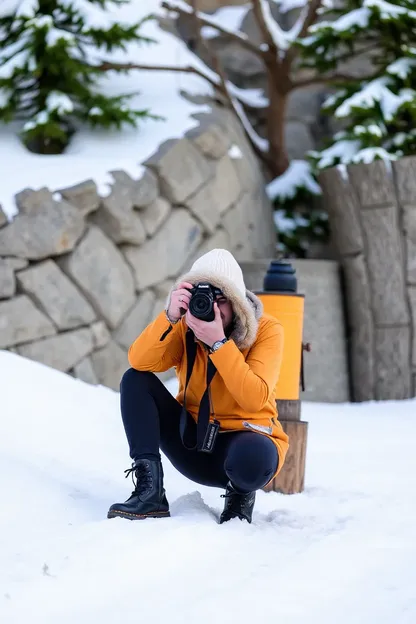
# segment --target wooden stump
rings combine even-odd
[[[266,492],[273,491],[286,494],[293,494],[302,492],[304,488],[307,443],[308,423],[304,421],[288,420],[283,420],[279,419],[285,432],[289,437],[289,447],[284,466],[276,478],[263,488]]]
[[[280,421],[300,421],[301,415],[301,404],[300,400],[287,400],[277,399],[276,404]]]

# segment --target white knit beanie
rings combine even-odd
[[[246,289],[241,268],[232,254],[224,249],[213,249],[196,260],[192,266],[189,272],[179,278],[174,288],[181,282],[188,282],[192,284],[207,282],[221,290],[223,294],[231,303],[234,314],[234,329],[231,336],[239,348],[248,348],[253,344],[256,338],[258,326],[258,321],[262,314],[263,308],[261,301],[255,295]]]
[[[194,273],[212,275],[218,276],[219,280],[222,278],[232,283],[244,300],[246,297],[246,289],[243,274],[241,268],[238,263],[230,252],[224,249],[213,249],[196,260],[190,270],[190,274]]]

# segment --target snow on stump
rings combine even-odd
[[[367,164],[350,165],[343,171],[336,167],[325,170],[319,175],[325,204],[328,212],[334,241],[344,273],[350,332],[351,358],[350,363],[353,397],[355,401],[407,399],[416,395],[416,225],[416,157],[407,157],[389,164],[380,160]]]

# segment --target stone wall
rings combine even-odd
[[[108,196],[101,198],[92,179],[71,188],[59,189],[22,190],[15,198],[19,211],[18,216],[9,224],[0,209],[0,349],[7,349],[73,375],[88,382],[118,389],[120,379],[127,366],[127,349],[148,322],[165,307],[166,298],[175,278],[190,266],[196,257],[215,247],[227,248],[241,261],[275,254],[276,238],[271,207],[264,191],[264,182],[257,161],[233,116],[225,110],[215,108],[211,114],[198,115],[199,125],[180,140],[167,141],[144,164],[144,173],[140,179],[133,179],[123,171],[112,171],[113,185]]]
[[[350,396],[347,346],[343,298],[338,262],[323,260],[310,260],[290,259],[291,264],[295,267],[298,283],[298,292],[305,295],[305,306],[303,340],[311,343],[312,351],[304,353],[305,379],[305,391],[301,393],[301,400],[336,403],[349,401]],[[247,262],[243,262],[242,266],[246,282],[248,288],[257,291],[262,291],[264,276],[270,263],[270,258]]]
[[[416,395],[416,157],[407,157],[391,164],[378,161],[371,164],[351,165],[343,171],[332,167],[321,174],[320,179],[333,233],[333,241],[344,271],[348,308],[353,396],[355,400],[384,400],[405,399]]]

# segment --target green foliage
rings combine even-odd
[[[322,15],[322,21],[310,27],[308,36],[296,44],[301,47],[304,67],[313,68],[321,75],[334,73],[334,79],[328,82],[337,90],[328,99],[324,106],[325,112],[341,121],[344,129],[331,140],[327,148],[319,152],[313,152],[311,156],[318,169],[357,162],[368,162],[380,158],[391,160],[416,153],[416,1],[402,0],[391,2],[384,0],[364,0],[363,2],[347,1],[338,11],[326,9]],[[340,73],[342,63],[360,52],[365,53],[371,61],[367,77],[346,79]],[[333,21],[325,19],[325,12]]]
[[[141,37],[139,32],[144,20],[131,24],[111,23],[102,9],[116,5],[124,4],[126,0],[38,0],[19,8],[19,4],[13,13],[0,17],[0,120],[7,122],[17,120],[24,123],[22,134],[23,141],[30,150],[39,153],[59,153],[64,150],[80,122],[107,128],[121,128],[124,124],[136,126],[139,121],[151,116],[149,111],[132,108],[128,103],[136,93],[105,96],[100,89],[103,76],[109,71],[127,71],[122,69],[110,68],[102,63],[102,54],[125,49],[129,42],[152,43],[150,39]],[[90,19],[88,10],[95,6],[100,18],[96,24],[88,23]]]

